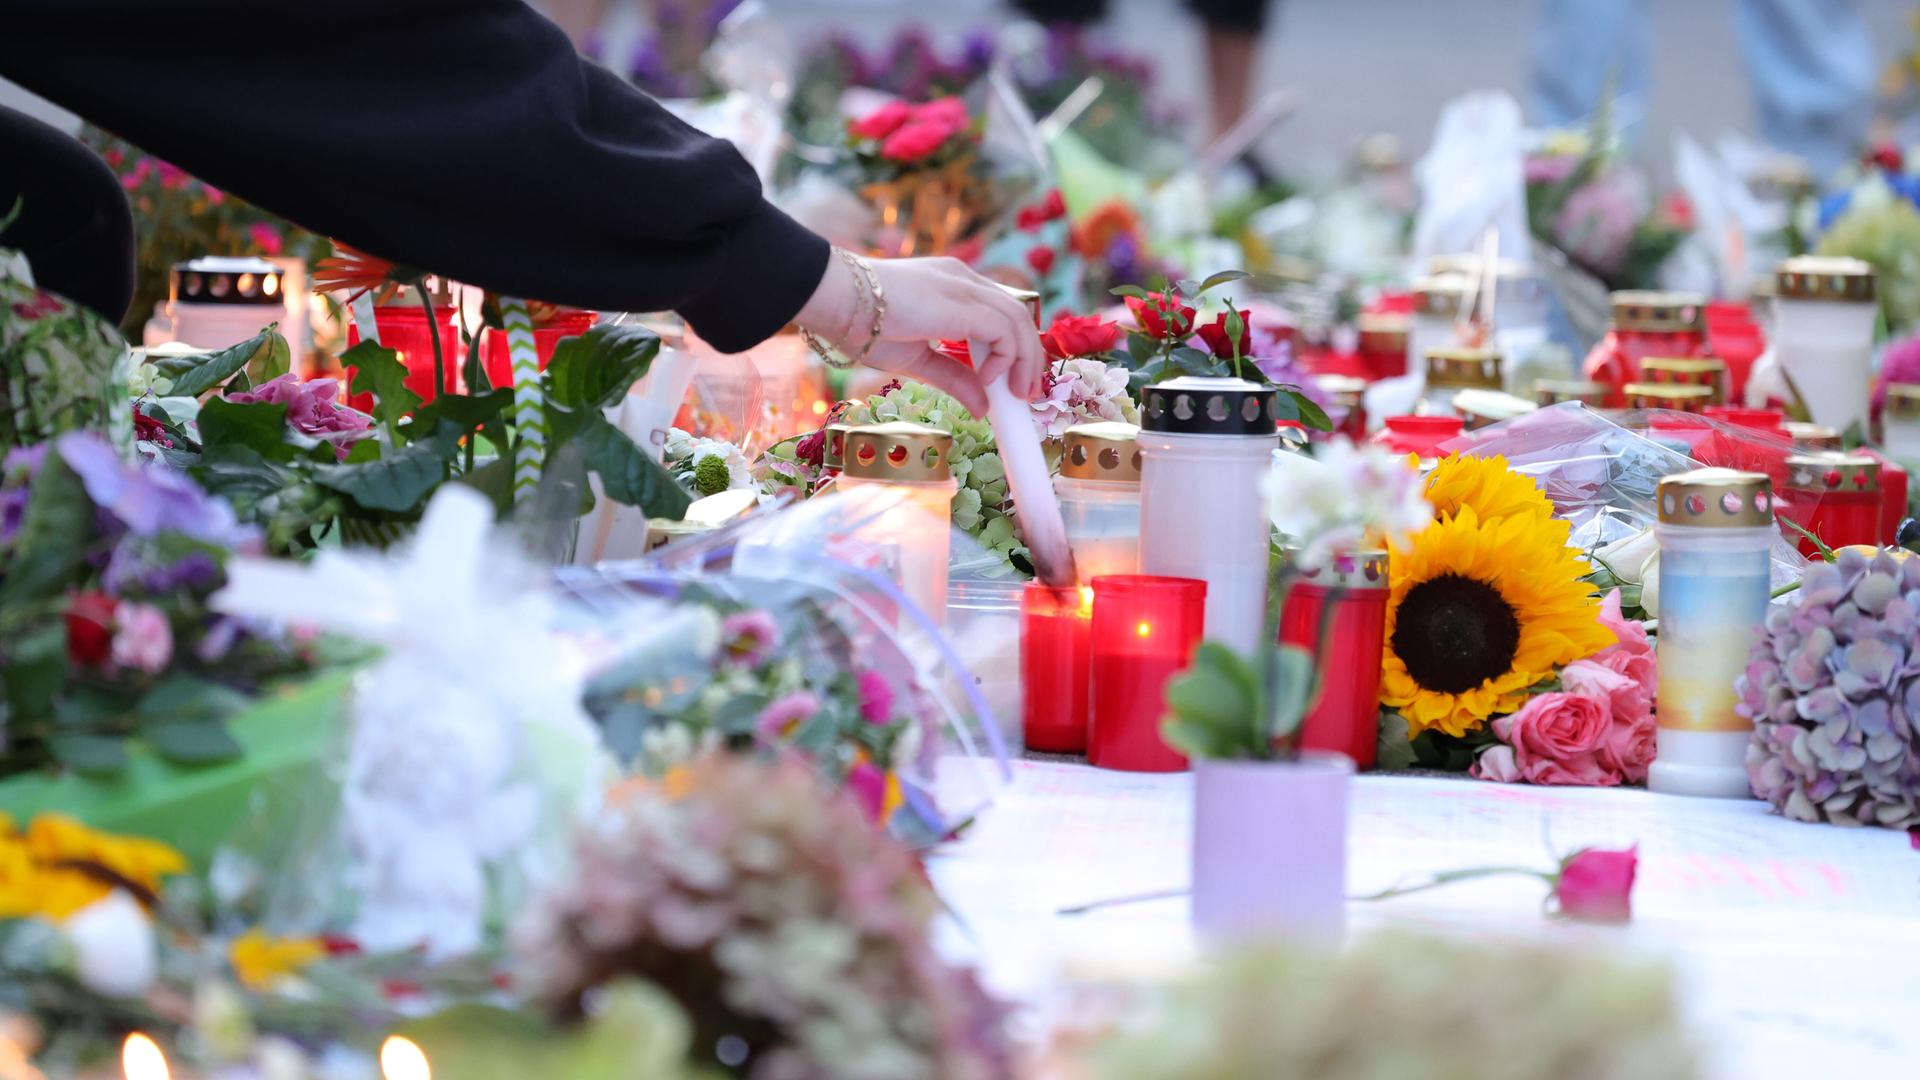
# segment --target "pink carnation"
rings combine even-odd
[[[892,719],[894,699],[893,688],[884,675],[876,671],[868,670],[860,673],[857,678],[862,718],[871,724],[884,725]]]
[[[761,740],[770,743],[779,741],[789,736],[803,723],[810,719],[820,710],[821,702],[812,692],[803,690],[790,693],[772,701],[763,709],[755,723],[755,731]]]
[[[344,461],[351,445],[372,432],[372,417],[339,404],[337,379],[321,379],[303,382],[290,373],[276,378],[252,390],[229,393],[226,400],[238,403],[269,403],[286,405],[286,423],[297,432],[333,444],[338,458]]]

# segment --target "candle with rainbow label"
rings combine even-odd
[[[1648,788],[1663,793],[1730,798],[1751,797],[1744,761],[1752,722],[1736,712],[1735,680],[1744,672],[1755,634],[1764,621],[1770,594],[1769,546],[1776,535],[1770,479],[1764,474],[1709,467],[1669,476],[1659,482],[1657,535],[1660,543],[1657,655],[1657,753],[1648,778]]]

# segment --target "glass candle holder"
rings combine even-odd
[[[1649,357],[1693,357],[1706,352],[1706,341],[1702,325],[1703,297],[1692,293],[1625,290],[1611,293],[1611,318],[1608,333],[1596,344],[1583,365],[1583,376],[1609,386],[1606,408],[1626,407],[1625,385],[1644,381],[1640,362]]]
[[[1061,753],[1085,753],[1088,747],[1088,734],[1093,590],[1089,587],[1054,588],[1037,581],[1026,583],[1021,597],[1020,656],[1024,745],[1031,750]]]
[[[1413,286],[1413,302],[1406,340],[1405,372],[1424,373],[1427,353],[1434,349],[1451,347],[1457,344],[1458,334],[1456,323],[1469,290],[1468,278],[1456,273],[1446,273],[1418,279]]]
[[[1400,416],[1385,418],[1382,429],[1370,435],[1370,441],[1397,454],[1414,454],[1424,459],[1438,456],[1438,447],[1463,433],[1464,425],[1462,418],[1450,416]]]
[[[1870,446],[1863,445],[1850,453],[1874,460],[1879,465],[1878,480],[1880,491],[1879,535],[1882,543],[1894,543],[1901,523],[1908,515],[1909,471],[1893,458]]]
[[[1854,259],[1805,256],[1783,260],[1775,273],[1773,348],[1783,371],[1790,378],[1814,422],[1843,431],[1856,424],[1867,430],[1874,328],[1877,311],[1875,274],[1870,264]]]
[[[1735,681],[1745,670],[1753,637],[1765,618],[1770,592],[1769,546],[1776,534],[1770,481],[1765,474],[1709,468],[1669,476],[1659,481],[1656,535],[1660,546],[1657,714],[1657,751],[1647,780],[1650,790],[1675,794],[1736,798],[1751,796],[1744,761],[1752,722],[1736,713]]]
[[[1368,769],[1375,764],[1378,742],[1381,665],[1375,661],[1383,652],[1386,603],[1389,594],[1388,557],[1386,551],[1369,551],[1342,558],[1329,568],[1303,573],[1288,590],[1278,640],[1314,652],[1321,680],[1320,699],[1304,719],[1299,740],[1302,749],[1338,752],[1352,759],[1357,768]],[[1328,630],[1322,648],[1321,629]]]
[[[1459,416],[1453,404],[1454,395],[1464,389],[1501,390],[1504,385],[1502,356],[1495,350],[1449,347],[1428,350],[1425,360],[1425,389],[1417,410],[1421,415],[1442,416]]]
[[[1183,376],[1145,388],[1143,403],[1140,566],[1144,573],[1204,580],[1207,584],[1206,636],[1247,654],[1265,638],[1270,521],[1261,486],[1278,442],[1275,387],[1239,379]]]
[[[1497,390],[1474,388],[1463,388],[1454,395],[1453,402],[1454,410],[1461,419],[1465,431],[1477,431],[1488,426],[1537,411],[1538,407],[1534,402]]]
[[[950,548],[951,504],[958,488],[950,473],[951,434],[936,428],[899,422],[851,428],[847,434],[845,469],[836,482],[837,492],[875,501],[875,514],[858,532],[862,540],[898,550],[897,574],[902,590],[934,620],[944,622]]]
[[[1357,350],[1368,380],[1373,381],[1405,375],[1409,368],[1409,349],[1411,334],[1411,316],[1395,313],[1362,313],[1356,318]]]
[[[1367,416],[1364,406],[1364,392],[1367,384],[1365,380],[1354,376],[1334,374],[1322,374],[1314,377],[1315,384],[1329,397],[1328,413],[1335,426],[1335,432],[1357,441],[1365,438],[1368,428]]]
[[[1561,380],[1539,379],[1532,384],[1532,391],[1535,403],[1543,408],[1571,401],[1577,401],[1591,408],[1603,408],[1608,392],[1606,384],[1585,380]]]
[[[261,258],[208,256],[178,263],[171,268],[168,308],[171,340],[215,351],[242,343],[277,321],[284,326],[290,321],[285,272],[279,265]]]
[[[1727,365],[1728,401],[1742,400],[1752,367],[1765,350],[1764,336],[1748,304],[1726,301],[1714,301],[1707,304],[1704,311],[1704,319],[1708,351]]]
[[[1787,459],[1784,479],[1779,487],[1776,514],[1801,526],[1832,550],[1856,544],[1878,545],[1882,540],[1880,462],[1863,455],[1826,452],[1814,454],[1797,454]],[[1812,540],[1795,532],[1788,536],[1808,558],[1818,557],[1819,549]]]
[[[1781,426],[1791,440],[1795,449],[1803,452],[1840,451],[1845,447],[1840,430],[1823,424],[1790,420],[1782,422]]]
[[[597,321],[597,313],[585,310],[560,310],[543,324],[533,328],[533,335],[539,370],[545,371],[561,339],[582,335],[591,329]],[[489,327],[481,336],[481,361],[490,386],[496,388],[513,386],[509,345],[505,331]]]
[[[1130,771],[1178,771],[1187,768],[1186,758],[1166,744],[1161,734],[1166,683],[1188,666],[1206,628],[1209,582],[1195,579],[1144,575],[1117,575],[1094,578],[1091,625],[1088,760],[1097,767]]]
[[[1661,409],[1700,415],[1704,415],[1705,409],[1713,404],[1714,391],[1706,386],[1671,383],[1636,382],[1627,384],[1622,388],[1627,408],[1655,410]]]
[[[1021,726],[1024,707],[1023,678],[1026,666],[1023,660],[1023,598],[1027,583],[1011,576],[1004,578],[959,577],[948,582],[947,635],[1003,732],[1016,739]]]
[[[402,384],[426,403],[432,402],[437,395],[434,385],[435,354],[433,334],[437,331],[444,377],[443,384],[448,393],[459,393],[464,384],[461,375],[463,352],[456,326],[456,309],[448,304],[433,306],[433,325],[431,330],[426,309],[416,304],[392,304],[375,308],[375,323],[381,345],[394,351],[408,372]],[[369,412],[374,404],[373,394],[355,394],[348,401],[355,408]],[[357,325],[349,318],[347,332],[349,348],[360,341]],[[350,366],[347,370],[348,386],[357,369]]]
[[[1703,411],[1706,417],[1734,426],[1778,436],[1782,441],[1789,441],[1784,425],[1786,415],[1779,410],[1762,408],[1749,408],[1726,405],[1710,405]]]
[[[1138,443],[1139,427],[1112,421],[1071,426],[1064,434],[1060,472],[1055,485],[1076,570],[1082,582],[1101,575],[1139,573],[1142,455]]]
[[[1882,416],[1882,444],[1887,455],[1901,464],[1909,471],[1920,468],[1920,383],[1893,383],[1888,385]]]

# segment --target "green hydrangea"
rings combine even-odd
[[[1818,255],[1855,257],[1873,265],[1877,278],[1877,291],[1889,331],[1897,336],[1920,324],[1920,211],[1877,179],[1856,191],[1847,209],[1820,240],[1815,251]]]
[[[952,433],[951,472],[960,487],[952,504],[952,522],[997,557],[1006,573],[1024,575],[1029,564],[1027,550],[1019,538],[1005,473],[989,423],[972,415],[952,397],[921,383],[905,382],[895,390],[850,405],[840,421],[855,425],[905,421],[939,428]]]

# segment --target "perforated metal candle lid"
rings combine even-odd
[[[1717,386],[1728,370],[1725,361],[1716,357],[1647,357],[1640,361],[1642,381],[1680,383]]]
[[[822,468],[844,469],[847,432],[852,431],[853,425],[843,423],[827,424],[822,451]]]
[[[1431,276],[1419,279],[1413,283],[1413,306],[1416,313],[1452,317],[1458,313],[1469,289],[1469,282],[1464,276],[1448,274]]]
[[[1137,440],[1140,427],[1122,422],[1104,421],[1071,426],[1064,432],[1061,475],[1073,479],[1138,485],[1141,475],[1141,458]]]
[[[1836,429],[1829,426],[1799,421],[1786,421],[1781,426],[1799,450],[1840,450],[1843,445],[1841,433]]]
[[[1920,419],[1920,383],[1889,383],[1886,388],[1884,417],[1906,420]]]
[[[1592,407],[1598,407],[1604,402],[1608,387],[1604,384],[1592,381],[1538,379],[1532,385],[1535,402],[1544,407],[1571,401],[1577,401]]]
[[[1384,353],[1405,353],[1411,323],[1407,316],[1395,313],[1363,313],[1357,317],[1355,323],[1359,336],[1359,347],[1363,352]]]
[[[1426,355],[1426,382],[1431,387],[1501,389],[1503,385],[1501,354],[1494,350],[1453,347],[1429,349]]]
[[[1747,528],[1771,526],[1774,522],[1771,484],[1767,474],[1720,468],[1704,468],[1663,477],[1658,484],[1658,514],[1660,523],[1705,528]]]
[[[1624,290],[1610,293],[1613,327],[1617,330],[1636,332],[1686,332],[1700,329],[1705,298],[1697,293]]]
[[[170,278],[171,301],[200,304],[284,306],[284,270],[274,263],[256,257],[204,257],[175,264],[172,268]]]
[[[1231,377],[1183,376],[1146,387],[1143,393],[1143,430],[1179,434],[1268,437],[1277,432],[1277,387]]]
[[[1877,493],[1880,488],[1880,464],[1876,459],[1863,455],[1828,452],[1809,454],[1795,454],[1787,459],[1787,475],[1782,488],[1788,490],[1827,493]]]
[[[1334,558],[1325,566],[1302,570],[1298,580],[1304,584],[1348,590],[1370,590],[1389,588],[1389,556],[1386,550],[1362,550]],[[1296,561],[1301,549],[1288,546],[1285,557],[1290,561]]]
[[[1776,297],[1780,299],[1849,302],[1872,302],[1876,295],[1876,275],[1870,263],[1851,258],[1812,256],[1799,256],[1785,260],[1778,265],[1775,275]]]
[[[935,482],[949,480],[952,436],[942,429],[906,422],[852,427],[847,433],[843,472],[848,477],[896,482]]]
[[[1718,403],[1715,391],[1712,387],[1679,383],[1638,382],[1626,384],[1622,389],[1630,408],[1651,409],[1664,409],[1694,413],[1703,413],[1706,407]]]

